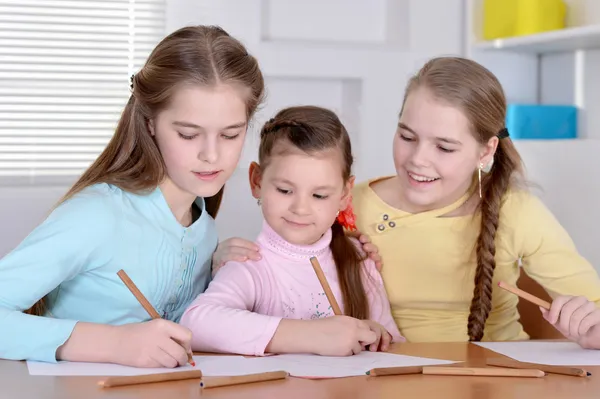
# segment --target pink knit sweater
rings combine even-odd
[[[284,240],[265,222],[257,240],[262,258],[258,261],[230,262],[221,268],[205,292],[197,297],[184,313],[180,323],[193,331],[192,349],[197,351],[234,353],[259,356],[264,355],[265,348],[271,340],[282,318],[307,320],[332,316],[333,312],[309,260],[313,256],[317,257],[334,295],[343,311],[343,303],[336,268],[330,248],[331,229],[317,242],[309,246],[292,245]],[[370,319],[382,324],[396,341],[400,338],[400,333],[392,317],[389,304],[380,274],[371,260],[364,260],[364,283],[368,298]]]

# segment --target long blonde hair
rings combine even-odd
[[[132,77],[132,93],[119,120],[115,133],[106,148],[63,197],[59,204],[67,200],[89,186],[99,183],[109,183],[129,192],[142,193],[155,189],[167,176],[162,156],[153,138],[148,132],[148,122],[167,106],[175,90],[183,84],[190,84],[208,87],[220,84],[230,84],[247,89],[246,107],[248,120],[253,116],[264,95],[264,80],[257,61],[240,42],[217,26],[191,26],[179,29],[166,37],[157,45],[140,71]],[[207,212],[213,217],[217,215],[222,198],[224,187],[217,194],[205,199]],[[43,298],[25,313],[43,315],[45,308]]]
[[[505,127],[506,109],[506,98],[502,87],[497,78],[483,66],[471,60],[457,57],[441,57],[430,60],[421,69],[408,83],[404,103],[410,92],[420,87],[428,89],[437,98],[459,108],[470,121],[473,136],[480,144],[486,144],[493,136],[498,136]],[[499,142],[490,172],[485,174],[482,180],[482,197],[478,207],[482,218],[476,246],[477,266],[475,272],[475,287],[468,320],[468,333],[470,341],[480,341],[484,334],[484,328],[492,306],[492,282],[495,266],[495,238],[499,223],[499,215],[501,202],[505,194],[512,184],[524,181],[522,159],[510,139],[502,138]]]

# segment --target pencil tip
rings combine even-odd
[[[589,372],[587,372],[587,376],[591,376],[592,374]]]

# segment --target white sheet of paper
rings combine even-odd
[[[158,373],[187,371],[200,368],[205,376],[218,376],[241,375],[251,374],[254,372],[246,363],[246,359],[241,356],[193,356],[196,363],[195,367],[188,365],[176,368],[138,368],[113,364],[99,363],[71,362],[65,362],[51,363],[28,361],[27,364],[30,375],[61,376],[121,376],[155,374]]]
[[[545,342],[522,341],[518,342],[480,342],[476,344],[519,361],[533,363],[550,365],[571,366],[581,366],[600,365],[600,350],[583,349],[578,344],[571,342]]]
[[[452,361],[417,357],[379,352],[371,352],[365,351],[357,355],[346,357],[333,357],[298,354],[280,355],[262,358],[251,359],[251,361],[264,364],[270,370],[285,370],[292,376],[310,378],[335,378],[355,376],[364,376],[367,371],[374,368],[387,367],[418,366],[426,366],[456,363]]]
[[[186,371],[193,369],[201,369],[204,376],[232,376],[274,371],[287,371],[293,376],[311,378],[333,378],[365,375],[366,371],[377,367],[422,366],[454,363],[454,361],[424,358],[384,353],[361,352],[361,354],[347,357],[328,357],[304,354],[294,355],[280,355],[257,358],[245,358],[241,356],[193,356],[196,363],[195,368],[188,365],[174,369],[162,368],[149,369],[124,366],[112,364],[73,362],[48,363],[28,361],[27,364],[30,375],[60,376],[119,376],[153,374],[157,373]]]

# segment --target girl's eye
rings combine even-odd
[[[329,196],[325,195],[314,194],[313,196],[318,199],[323,200],[329,198],[327,197]]]
[[[188,136],[190,135],[185,135],[179,132],[178,133],[179,137],[185,140],[191,140],[195,138],[196,136],[197,135]]]
[[[287,190],[279,188],[277,188],[277,191],[282,194],[288,194],[292,191],[291,190]]]
[[[446,148],[439,146],[441,147],[438,147],[440,151],[447,153],[451,153],[456,151],[454,149],[450,149]]]
[[[232,135],[226,135],[224,134],[221,136],[227,140],[234,140],[240,136],[239,132],[238,134]]]
[[[402,140],[409,142],[415,141],[414,140],[414,139],[401,134],[400,136]]]

